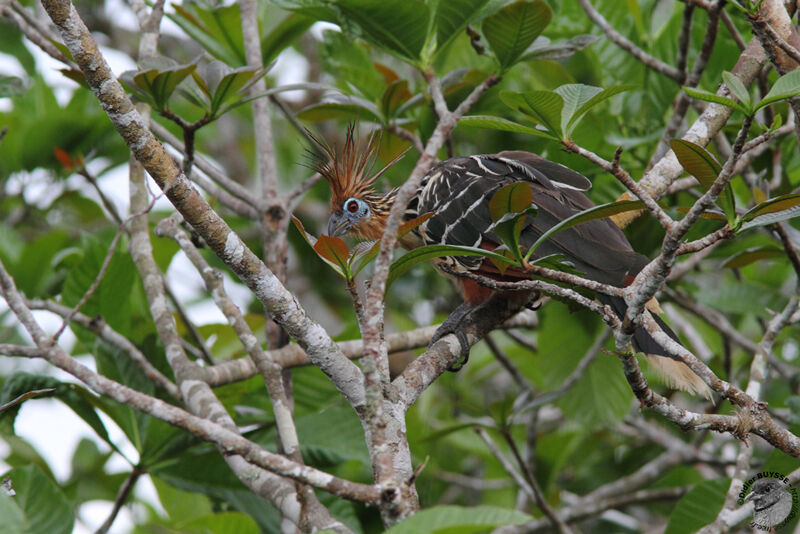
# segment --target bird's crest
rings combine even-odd
[[[349,123],[344,146],[340,149],[333,147],[309,132],[310,136],[322,150],[323,154],[314,153],[312,166],[329,184],[332,191],[331,206],[332,210],[339,210],[346,199],[353,197],[357,198],[378,197],[372,188],[373,183],[389,168],[397,162],[406,152],[404,151],[379,171],[373,174],[371,172],[377,158],[376,154],[380,141],[380,134],[376,131],[371,134],[363,145],[356,140],[356,123]]]

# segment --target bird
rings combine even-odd
[[[527,216],[519,241],[525,251],[546,231],[563,220],[594,205],[584,192],[591,188],[590,180],[578,172],[533,153],[521,151],[505,151],[500,153],[452,157],[433,166],[422,179],[403,214],[406,222],[424,214],[433,214],[398,241],[406,249],[438,244],[460,245],[493,250],[503,243],[493,231],[494,222],[490,214],[489,201],[501,187],[518,181],[529,185],[537,215]],[[344,144],[339,150],[311,135],[322,151],[316,153],[312,167],[330,184],[331,196],[327,233],[331,236],[351,236],[361,240],[377,240],[381,238],[398,189],[381,194],[374,189],[375,182],[398,158],[373,174],[378,141],[375,134],[364,143],[357,142],[354,125],[350,124]],[[558,253],[587,279],[618,287],[626,287],[649,261],[647,257],[634,251],[621,229],[609,218],[586,222],[555,234],[541,244],[532,255],[534,259]],[[474,273],[500,281],[530,280],[530,275],[518,269],[508,268],[502,272],[490,261],[480,256],[451,256],[433,260],[434,266],[447,275],[455,274],[464,296],[464,303],[454,310],[435,335],[432,342],[449,333],[455,333],[461,342],[464,360],[469,354],[469,345],[459,326],[461,320],[496,293],[473,280],[456,276],[461,273]],[[631,338],[635,351],[644,353],[669,386],[712,398],[710,388],[684,363],[664,350],[643,327],[638,327]],[[627,308],[624,298],[597,293],[596,297],[622,318]],[[676,342],[679,337],[655,314],[656,323]]]
[[[757,525],[769,527],[777,525],[783,521],[788,516],[792,509],[793,502],[792,495],[783,487],[779,481],[773,478],[759,478],[753,485],[751,492],[745,497],[745,501],[752,501],[754,505],[754,521]]]

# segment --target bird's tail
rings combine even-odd
[[[632,338],[632,344],[635,350],[644,354],[652,365],[664,379],[668,386],[701,395],[709,400],[713,397],[711,390],[707,384],[684,363],[675,357],[668,354],[643,327],[638,327],[634,332]],[[597,296],[602,303],[610,306],[620,318],[624,318],[627,306],[623,298],[599,294]],[[680,343],[677,334],[657,315],[653,313],[653,318],[662,330],[676,342]]]

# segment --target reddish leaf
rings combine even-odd
[[[404,223],[399,227],[397,237],[400,238],[404,236],[408,233],[422,224],[435,214],[435,212],[428,212]]]
[[[349,268],[348,264],[349,250],[346,243],[341,238],[325,235],[321,235],[317,240],[313,247],[319,256],[328,263],[336,268],[344,277],[349,278]]]
[[[53,151],[56,158],[63,167],[68,170],[72,170],[75,168],[75,164],[71,156],[67,152],[62,149],[58,147],[53,147]]]
[[[307,232],[299,219],[292,215],[291,219],[295,226],[299,231],[301,235],[309,245],[313,247],[316,242],[316,238],[312,235]]]

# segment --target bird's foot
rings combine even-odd
[[[463,303],[451,313],[433,335],[429,344],[429,347],[445,336],[451,334],[455,335],[459,342],[460,346],[460,352],[459,359],[447,369],[452,372],[457,372],[468,362],[470,349],[469,341],[463,327],[463,321],[469,314],[473,310],[473,306],[467,303]]]

